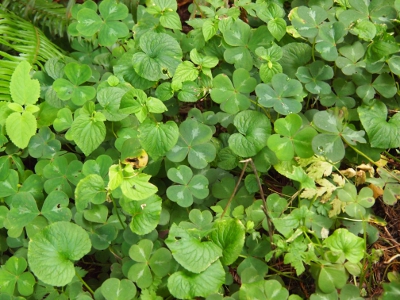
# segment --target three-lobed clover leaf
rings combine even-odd
[[[117,278],[109,278],[103,282],[100,289],[102,294],[106,300],[130,300],[134,298],[136,294],[136,286],[130,280],[126,279],[121,280]]]
[[[181,30],[182,27],[179,15],[176,11],[178,7],[176,1],[172,0],[152,0],[153,5],[147,7],[147,12],[153,15],[158,16],[161,26],[172,29]]]
[[[35,283],[35,279],[31,272],[27,271],[26,273],[25,271],[27,267],[27,263],[24,257],[20,257],[12,256],[1,266],[0,271],[0,291],[3,296],[8,295],[14,295],[15,286],[17,286],[18,293],[23,296],[27,296],[32,295]]]
[[[354,44],[350,45],[346,45],[339,48],[339,52],[341,55],[336,58],[335,63],[342,71],[346,75],[351,75],[357,72],[366,67],[365,61],[361,60],[364,56],[365,52],[363,45],[357,40]]]
[[[188,166],[182,165],[176,168],[170,168],[167,173],[168,178],[174,182],[179,184],[168,187],[166,192],[169,199],[173,201],[178,203],[182,207],[188,207],[193,204],[193,197],[199,199],[203,199],[207,197],[209,193],[208,184],[209,184],[208,180],[204,175],[198,174],[193,176],[192,170]]]
[[[279,41],[286,33],[286,22],[283,18],[285,14],[283,8],[276,3],[273,2],[269,3],[264,2],[260,3],[255,7],[257,16],[262,20],[267,23],[268,29],[274,38]]]
[[[49,159],[55,156],[58,151],[61,150],[61,142],[55,138],[55,134],[47,127],[42,127],[36,135],[31,138],[28,145],[28,150],[30,155],[35,158],[40,158]]]
[[[353,74],[352,79],[354,83],[358,86],[356,90],[356,94],[362,99],[365,104],[370,104],[374,98],[376,91],[385,98],[390,98],[396,95],[397,91],[396,84],[394,78],[387,73],[381,73],[372,83],[372,74],[363,69],[360,73]]]
[[[250,76],[249,72],[244,69],[236,69],[234,72],[232,77],[233,83],[231,81],[228,76],[224,74],[220,74],[215,77],[213,81],[213,87],[211,91],[210,95],[213,101],[220,104],[221,109],[227,113],[234,114],[240,111],[246,110],[250,105],[250,100],[248,95],[253,92],[255,88],[257,83],[256,79]]]
[[[188,156],[188,161],[191,166],[197,169],[202,169],[215,159],[216,155],[216,148],[210,141],[212,137],[213,133],[209,126],[200,123],[194,119],[188,119],[181,123],[179,128],[180,134],[178,141],[174,147],[166,154],[167,158],[174,162],[181,162]]]
[[[338,53],[336,45],[342,42],[343,38],[346,34],[346,30],[344,24],[340,22],[335,22],[331,23],[326,23],[322,24],[319,28],[318,35],[316,41],[315,49],[319,52],[324,59],[328,61],[334,61],[338,58]]]
[[[73,62],[66,64],[64,69],[64,73],[68,80],[61,78],[56,79],[53,84],[53,88],[56,92],[58,97],[62,100],[71,100],[75,105],[82,106],[86,102],[94,98],[96,94],[95,88],[91,86],[80,86],[84,83],[90,79],[92,75],[92,71],[88,65],[80,64]]]
[[[286,115],[293,113],[297,113],[301,111],[302,105],[301,103],[303,99],[303,89],[302,84],[298,81],[294,79],[290,79],[286,74],[275,74],[269,84],[258,84],[255,90],[258,97],[258,102],[263,106],[268,108],[273,107],[275,111],[281,114]]]
[[[128,9],[126,5],[115,0],[103,0],[99,6],[99,10],[101,17],[97,14],[96,10],[89,8],[83,8],[78,11],[77,18],[78,22],[76,28],[80,34],[90,37],[98,33],[98,40],[99,44],[110,48],[119,38],[123,38],[127,36],[129,32],[127,25],[119,21],[125,19],[128,15]]]
[[[75,224],[67,222],[57,222],[49,225],[32,237],[28,246],[28,254],[27,254],[29,266],[33,273],[42,281],[47,284],[55,286],[64,286],[71,282],[75,275],[74,262],[80,259],[90,251],[91,247],[91,242],[88,233],[82,228]]]
[[[347,260],[353,263],[358,263],[364,256],[365,247],[365,243],[363,239],[357,236],[347,230],[347,229],[342,228],[336,229],[334,233],[324,240],[324,244],[332,251],[337,251],[343,253]]]
[[[328,94],[322,94],[320,100],[321,104],[327,107],[335,105],[337,107],[342,107],[353,108],[356,103],[354,99],[350,96],[354,94],[356,89],[354,83],[351,81],[347,81],[343,78],[335,78],[332,85],[335,93],[331,92]]]
[[[326,10],[319,6],[312,6],[311,8],[303,6],[300,6],[293,9],[290,14],[290,19],[294,28],[296,29],[299,34],[305,37],[309,38],[313,38],[317,36],[319,31],[319,27],[324,20],[328,18],[328,14]]]
[[[277,157],[281,160],[291,160],[296,155],[302,158],[307,158],[314,155],[311,145],[312,140],[317,133],[312,127],[308,126],[302,128],[302,120],[300,116],[296,114],[290,114],[283,119],[283,117],[275,121],[274,126],[275,133],[268,138],[267,144],[270,149],[274,151]]]
[[[282,73],[282,65],[277,61],[281,60],[283,53],[282,48],[275,44],[274,44],[266,49],[263,47],[258,47],[255,51],[256,54],[264,60],[266,60],[266,63],[262,63],[260,67],[260,78],[266,83],[270,82],[273,76],[276,74]]]
[[[354,218],[364,218],[366,214],[366,208],[370,208],[375,202],[373,195],[373,191],[369,187],[365,187],[361,189],[357,196],[357,191],[355,186],[347,182],[337,193],[339,200],[346,203],[345,210],[348,215]]]
[[[331,88],[329,84],[324,81],[332,78],[334,74],[333,73],[333,69],[322,61],[319,60],[312,63],[307,67],[299,67],[297,71],[296,76],[301,82],[305,84],[305,88],[311,93],[316,94],[327,94],[331,92]]]

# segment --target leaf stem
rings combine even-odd
[[[94,295],[94,292],[89,286],[78,273],[79,272],[75,272],[75,275],[82,283],[91,294]]]
[[[121,225],[123,227],[124,231],[126,227],[120,216],[118,209],[116,205],[116,201],[115,200],[111,194],[107,195],[109,196],[113,203],[114,208],[116,212],[116,213]]]

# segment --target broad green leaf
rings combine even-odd
[[[7,217],[12,227],[23,227],[30,223],[39,213],[36,202],[32,195],[26,192],[20,192],[13,196],[11,204],[9,213],[8,213]]]
[[[311,55],[312,51],[310,46],[305,43],[293,43],[295,42],[284,45],[282,48],[283,52],[282,59],[278,62],[282,65],[283,73],[287,74],[291,78],[295,78],[295,74],[298,68],[298,67],[307,65],[307,64],[311,59]]]
[[[214,243],[210,241],[202,241],[197,237],[192,236],[189,231],[174,224],[170,227],[169,236],[165,241],[175,260],[187,270],[194,273],[201,273],[211,266],[222,254],[222,249]],[[197,259],[201,256],[201,260]]]
[[[313,276],[317,282],[318,287],[323,293],[328,294],[332,293],[337,289],[342,288],[346,283],[348,279],[348,275],[343,265],[337,264],[332,265],[323,266],[325,265],[318,266],[312,265],[311,272],[317,274]]]
[[[132,219],[130,223],[130,227],[133,232],[139,235],[144,235],[149,233],[156,228],[160,219],[161,211],[161,198],[156,195],[153,195],[148,198],[140,201],[126,201],[126,199],[121,201],[121,206],[123,210],[132,215]]]
[[[182,26],[180,18],[177,12],[167,11],[160,16],[160,23],[163,27],[172,29],[181,30],[182,30]]]
[[[22,113],[15,112],[9,115],[6,121],[6,128],[7,134],[11,141],[18,147],[22,149],[27,147],[32,136],[34,136],[36,132],[37,126],[37,122],[35,116],[29,112],[25,111]]]
[[[106,300],[130,300],[134,298],[136,293],[136,287],[130,280],[126,279],[119,280],[118,278],[109,278],[103,282],[100,289],[102,294]]]
[[[194,81],[198,76],[199,72],[197,68],[189,61],[185,61],[178,65],[176,69],[173,79],[173,81],[183,82],[186,81]]]
[[[195,48],[190,51],[190,59],[196,64],[202,67],[203,68],[213,68],[217,65],[219,61],[217,57],[215,56],[204,55],[198,52],[196,48]]]
[[[243,284],[240,289],[239,296],[240,294],[241,299],[263,299],[267,300],[280,299],[284,300],[288,298],[289,294],[288,290],[284,287],[276,280],[266,280],[264,281],[259,281],[248,283]]]
[[[372,207],[375,202],[373,195],[373,191],[369,187],[365,187],[360,190],[359,195],[357,195],[357,191],[355,186],[351,184],[346,183],[343,188],[337,192],[337,196],[339,200],[346,203],[345,210],[348,215],[354,218],[361,219],[366,217],[366,208]]]
[[[135,261],[145,263],[149,260],[151,253],[153,249],[153,243],[152,241],[147,239],[143,239],[137,244],[131,246],[129,250],[129,257]]]
[[[105,0],[100,3],[99,7],[99,11],[104,20],[109,21],[123,20],[124,19],[128,16],[129,10],[128,12],[128,7],[124,4],[120,2],[118,2],[114,0]]]
[[[388,60],[388,64],[391,71],[392,72],[397,75],[400,76],[400,56],[393,56]]]
[[[148,182],[151,176],[143,173],[138,173],[128,177],[124,178],[121,184],[121,188],[123,195],[131,200],[139,201],[137,200],[143,200],[155,194],[159,190],[156,186]]]
[[[170,121],[163,123],[154,122],[148,119],[142,123],[139,128],[140,136],[139,134],[139,139],[142,146],[148,154],[154,158],[165,155],[165,153],[172,149],[178,140],[179,134],[179,130],[177,125],[174,121]]]
[[[377,31],[374,23],[373,23],[366,19],[364,19],[356,22],[355,26],[350,30],[350,32],[356,35],[361,39],[367,41],[372,41],[375,36]]]
[[[204,271],[200,273],[196,274],[185,270],[176,272],[171,275],[168,279],[168,288],[172,295],[178,299],[192,299],[196,297],[206,297],[213,293],[216,293],[225,281],[225,272],[220,262],[218,260],[214,263]]]
[[[75,190],[75,203],[77,211],[83,211],[87,206],[91,202],[97,204],[102,204],[106,199],[106,192],[104,184],[104,181],[102,177],[96,174],[91,174],[84,178],[85,179],[80,180]]]
[[[235,133],[230,136],[228,142],[230,147],[234,153],[242,157],[250,157],[256,155],[266,144],[267,139],[271,132],[271,126],[270,122],[266,116],[259,112],[255,111],[243,111],[236,115],[234,120],[234,124],[237,129],[240,133]]]
[[[156,81],[160,79],[166,79],[173,76],[177,67],[181,63],[182,51],[177,41],[172,37],[164,33],[156,33],[152,31],[149,31],[142,35],[139,42],[142,52],[135,53],[132,58],[133,66],[136,72],[142,77],[151,81]]]
[[[86,156],[90,154],[104,141],[106,133],[106,128],[104,122],[96,120],[96,118],[88,115],[82,114],[77,117],[73,122],[71,128],[71,133],[73,138],[76,143]]]
[[[280,41],[286,33],[286,21],[282,18],[274,18],[269,21],[267,25],[268,27],[268,29],[277,41]]]
[[[139,288],[144,289],[150,287],[153,282],[153,277],[151,273],[150,269],[147,263],[137,263],[133,265],[129,269],[127,278],[133,281],[134,281]]]
[[[357,109],[361,122],[364,128],[367,133],[372,147],[387,149],[388,148],[395,148],[400,147],[400,113],[396,113],[395,115],[391,117],[389,121],[386,121],[387,117],[387,107],[383,102],[376,100],[370,106],[364,105],[359,106]]]
[[[119,38],[124,38],[128,36],[129,32],[128,28],[127,27],[124,23],[117,21],[110,21],[106,20],[101,28],[98,36],[99,40],[98,39],[99,44],[106,47],[110,47],[114,45],[118,39]]]
[[[222,253],[221,262],[225,265],[230,265],[235,262],[241,252],[244,245],[245,232],[245,228],[239,220],[235,219],[229,219],[225,220],[219,220],[215,222],[213,227],[217,230],[212,231],[210,237],[212,241],[222,249]]]
[[[53,126],[56,131],[60,132],[70,128],[73,122],[72,113],[70,109],[68,108],[63,108],[59,110],[57,114],[57,118],[54,121]]]
[[[384,97],[386,98],[390,98],[395,96],[397,92],[397,88],[394,80],[393,77],[386,73],[383,73],[378,76],[374,81],[372,85],[375,89],[377,91]]]
[[[347,229],[341,228],[340,229],[336,229],[334,233],[330,235],[327,239],[324,240],[324,244],[332,251],[336,251],[344,254],[346,259],[353,263],[358,263],[364,257],[365,253],[365,244],[363,239],[351,233]]]
[[[31,67],[30,62],[25,61],[21,61],[15,69],[11,77],[10,86],[10,92],[13,102],[17,103],[21,105],[34,104],[36,103],[39,97],[40,93],[40,85],[38,79],[31,79],[30,73]]]
[[[66,75],[70,82],[76,86],[78,86],[89,80],[92,75],[92,71],[88,65],[83,65],[76,63],[69,63],[65,66],[64,71],[65,75]]]
[[[318,34],[317,41],[315,48],[321,55],[325,60],[330,61],[335,61],[338,56],[338,52],[336,46],[338,44],[343,40],[343,38],[346,34],[346,30],[344,24],[340,22],[335,22],[331,23],[325,23],[320,26]]]
[[[42,215],[51,223],[61,221],[67,221],[67,222],[71,220],[72,214],[68,207],[69,203],[69,198],[64,192],[60,191],[52,191],[46,198],[41,210]]]
[[[166,276],[170,271],[170,270],[172,263],[172,256],[169,250],[165,248],[161,248],[157,249],[152,255],[149,261],[149,264],[151,268],[155,275],[162,277]]]
[[[86,220],[95,223],[106,223],[108,214],[108,209],[106,206],[102,205],[91,205],[90,208],[85,210],[83,215]]]
[[[247,46],[247,41],[249,40],[250,36],[250,32],[251,30],[249,25],[241,20],[242,19],[237,19],[236,21],[232,23],[228,30],[223,31],[224,40],[231,46],[243,46],[243,47]]]
[[[216,22],[210,19],[206,19],[203,24],[202,28],[202,32],[204,37],[204,40],[207,41],[211,39],[216,33],[218,29],[218,22]]]
[[[291,162],[281,162],[275,165],[274,164],[274,168],[281,174],[285,176],[290,179],[300,182],[301,186],[301,188],[308,188],[313,189],[315,188],[315,184],[314,180],[307,175],[303,169],[303,168],[296,166],[290,166]]]
[[[338,57],[335,62],[336,64],[342,71],[346,75],[351,75],[355,73],[362,68],[365,68],[366,63],[359,59],[364,58],[365,50],[362,44],[358,40],[352,45],[346,45],[340,48],[339,47],[339,51],[342,56]]]
[[[258,84],[255,90],[257,95],[259,99],[258,101],[262,106],[267,107],[273,107],[275,111],[281,114],[286,115],[293,113],[297,113],[301,111],[302,106],[301,102],[303,98],[303,88],[300,82],[294,79],[289,79],[287,75],[283,74],[277,74],[273,76],[270,84]]]
[[[91,243],[87,232],[79,226],[75,224],[67,222],[56,222],[46,227],[35,235],[30,241],[28,245],[28,253],[27,255],[30,268],[37,277],[42,281],[47,284],[55,286],[64,286],[71,282],[75,274],[74,262],[80,259],[90,251],[91,247]]]
[[[312,141],[312,147],[315,154],[325,157],[333,162],[338,162],[343,158],[345,154],[345,150],[344,145],[339,134],[327,134],[323,133],[315,136]]]

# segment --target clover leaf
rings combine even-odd
[[[260,76],[264,83],[270,82],[272,78],[275,74],[282,73],[282,66],[278,62],[282,57],[283,53],[282,48],[275,44],[274,44],[266,50],[264,47],[259,47],[254,51],[258,56],[267,61],[266,63],[261,64],[260,69]]]
[[[342,55],[337,57],[335,63],[342,71],[346,75],[351,75],[357,72],[366,67],[366,63],[362,60],[359,59],[364,58],[365,50],[362,44],[358,40],[352,45],[346,45],[340,48],[339,49],[339,53]]]
[[[15,286],[17,285],[17,289],[19,293],[23,296],[30,296],[33,292],[33,288],[35,284],[35,279],[31,272],[24,272],[27,267],[27,263],[24,257],[20,257],[12,256],[1,266],[0,271],[0,290],[3,295],[14,295]]]
[[[330,85],[324,81],[333,78],[333,69],[322,61],[316,61],[312,63],[307,67],[299,67],[297,71],[296,76],[302,83],[305,83],[305,87],[310,93],[317,94],[326,94],[330,93],[331,89]]]
[[[99,7],[100,17],[95,10],[88,8],[83,8],[78,12],[77,17],[78,22],[76,28],[79,32],[81,34],[89,37],[98,34],[98,40],[99,44],[110,48],[119,38],[123,38],[127,36],[129,32],[128,28],[124,23],[119,21],[125,19],[128,15],[128,9],[126,5],[113,0],[105,0],[100,3]]]
[[[347,81],[343,78],[335,78],[332,85],[335,93],[331,92],[329,94],[325,94],[321,95],[321,99],[320,100],[321,104],[327,107],[334,105],[337,107],[342,107],[353,108],[356,103],[353,98],[348,96],[354,95],[355,89],[355,84],[351,81]]]
[[[286,22],[283,18],[285,14],[282,8],[276,3],[268,3],[262,2],[264,3],[260,3],[256,9],[256,13],[258,17],[262,20],[267,23],[268,29],[271,33],[274,38],[279,41],[286,33]]]
[[[136,286],[130,280],[126,279],[121,280],[117,278],[109,278],[103,282],[100,289],[102,294],[106,300],[130,300],[134,298],[136,293]]]
[[[174,1],[152,0],[153,6],[148,6],[147,11],[151,14],[159,18],[160,23],[163,27],[173,29],[181,30],[182,28],[180,18],[177,12],[176,13],[177,7],[177,3]]]
[[[204,175],[198,174],[193,176],[192,170],[188,166],[182,165],[177,168],[170,168],[167,173],[168,178],[174,182],[178,183],[180,185],[173,185],[167,188],[166,192],[169,199],[173,201],[178,203],[182,207],[188,207],[193,204],[193,197],[199,199],[203,199],[207,197],[209,193],[208,186],[208,179]]]
[[[178,66],[181,62],[182,54],[181,48],[177,41],[172,37],[164,33],[157,33],[152,31],[148,31],[140,37],[139,45],[141,50],[133,54],[132,59],[134,69],[138,75],[150,81],[157,81],[161,79],[166,79],[173,76]]]
[[[376,100],[370,105],[360,105],[357,109],[361,122],[367,133],[372,147],[381,148],[395,148],[400,147],[400,113],[396,113],[395,115],[391,117],[389,121],[386,121],[387,117],[387,108],[385,104],[380,101]]]
[[[271,132],[271,125],[269,119],[263,114],[259,112],[246,110],[237,114],[234,120],[234,124],[239,132],[235,133],[230,136],[228,141],[230,149],[236,154],[242,157],[250,157],[256,155],[266,144],[267,139]]]
[[[354,218],[363,218],[366,214],[366,208],[370,208],[375,202],[375,200],[373,197],[373,192],[370,188],[366,187],[360,190],[359,194],[357,196],[357,191],[355,186],[347,182],[337,193],[339,200],[346,203],[345,210],[348,215]]]
[[[95,88],[91,86],[81,86],[82,84],[90,79],[92,75],[92,71],[89,66],[72,62],[67,64],[64,69],[64,73],[68,80],[61,78],[56,79],[53,84],[53,88],[56,92],[58,97],[62,100],[71,100],[75,105],[82,106],[86,102],[94,98],[96,94]]]
[[[220,74],[215,77],[213,81],[213,87],[210,94],[211,97],[214,102],[221,104],[221,109],[227,113],[234,114],[240,111],[246,110],[250,105],[250,100],[248,95],[253,91],[257,84],[256,79],[250,76],[249,72],[244,69],[236,69],[234,72],[232,77],[233,83],[231,81],[228,76],[224,74]]]
[[[275,74],[269,84],[258,84],[255,90],[258,97],[258,101],[262,106],[267,107],[273,107],[275,111],[281,114],[286,115],[293,113],[297,113],[301,111],[302,106],[301,102],[303,99],[303,89],[302,84],[298,81],[294,79],[290,79],[286,74]]]
[[[42,127],[36,135],[31,138],[28,145],[28,150],[30,155],[35,158],[42,158],[49,159],[53,157],[61,148],[61,144],[59,140],[55,139],[55,134],[47,127]]]
[[[106,199],[106,192],[105,185],[104,181],[102,177],[96,174],[91,174],[80,180],[75,190],[75,206],[78,212],[83,211],[89,204],[91,202],[95,204],[102,204]]]
[[[340,22],[334,22],[332,23],[326,23],[322,24],[319,28],[318,35],[316,41],[315,49],[319,52],[324,59],[328,61],[335,61],[338,56],[336,45],[342,42],[343,38],[346,34],[346,30],[344,24]]]
[[[187,119],[186,121],[182,122],[179,128],[180,134],[179,140],[173,148],[166,154],[167,158],[174,162],[180,162],[184,160],[187,155],[189,164],[193,167],[199,169],[204,168],[207,164],[215,159],[216,155],[216,150],[214,145],[210,141],[213,133],[209,126],[200,123],[194,119]]]
[[[312,38],[316,37],[319,31],[319,26],[324,20],[328,18],[328,14],[327,14],[326,10],[321,7],[317,6],[313,6],[310,8],[304,6],[300,6],[293,9],[290,15],[291,17],[291,21],[293,26],[297,31],[301,35],[308,38]]]
[[[302,120],[300,116],[296,114],[290,114],[283,119],[282,117],[274,122],[274,127],[276,134],[269,136],[267,143],[268,147],[275,152],[276,156],[281,160],[291,160],[296,154],[302,158],[307,158],[314,155],[311,145],[312,138],[318,133],[313,128],[308,126],[302,128]]]
[[[363,72],[353,75],[353,82],[358,86],[356,90],[356,94],[367,104],[372,104],[371,101],[374,97],[376,91],[381,95],[386,98],[390,98],[397,94],[397,90],[394,78],[387,73],[382,73],[371,83],[372,79],[372,75],[364,70]]]
[[[42,281],[47,284],[55,286],[64,286],[71,282],[75,274],[75,271],[73,262],[80,259],[90,251],[91,247],[91,242],[88,233],[78,225],[67,222],[57,222],[47,226],[32,237],[28,245],[28,254],[27,254],[29,266],[33,273]]]
[[[364,256],[365,247],[365,243],[363,239],[351,233],[347,229],[341,228],[340,229],[336,229],[334,233],[324,240],[324,244],[332,251],[337,251],[343,253],[346,259],[353,263],[358,263]]]

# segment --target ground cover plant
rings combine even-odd
[[[151,0],[55,1],[5,0],[0,7],[0,299],[292,299],[399,299],[400,279],[397,260],[400,255],[399,235],[400,159],[400,108],[399,0],[340,0],[250,1],[197,0],[193,1]]]

